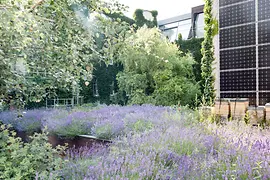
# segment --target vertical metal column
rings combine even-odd
[[[258,0],[255,0],[255,26],[256,30],[255,28],[256,44],[256,106],[259,106],[259,68],[258,70],[259,66],[259,50],[258,43],[259,45],[258,38]]]

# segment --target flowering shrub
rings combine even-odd
[[[62,109],[50,110],[35,110],[25,111],[20,115],[15,111],[4,112],[0,114],[0,118],[4,124],[11,124],[16,130],[33,132],[38,131],[46,127],[51,134],[55,134],[62,137],[71,138],[83,134],[94,135],[102,139],[111,139],[130,132],[141,132],[152,129],[156,125],[162,122],[158,120],[158,117],[165,115],[169,108],[147,105],[139,106],[135,105],[133,106],[128,106],[124,107],[118,106],[101,106],[101,107],[89,110],[83,109],[77,109],[70,112]]]
[[[48,177],[51,172],[58,170],[63,167],[64,163],[63,159],[58,155],[64,152],[64,147],[57,146],[56,148],[52,148],[52,147],[47,141],[47,134],[44,132],[40,134],[35,134],[31,138],[32,141],[29,143],[23,143],[21,139],[15,137],[16,133],[12,131],[5,125],[1,125],[0,130],[0,179],[34,179],[38,173],[40,177]],[[55,175],[58,173],[54,173]]]
[[[270,179],[269,148],[270,150],[269,131],[261,129],[255,129],[240,123],[229,124],[221,126],[198,123],[194,123],[195,114],[191,112],[179,112],[162,107],[144,106],[130,106],[126,107],[110,106],[98,110],[92,113],[101,121],[102,119],[111,124],[112,128],[116,132],[117,128],[112,127],[122,127],[123,134],[113,138],[113,143],[109,147],[103,147],[105,151],[94,152],[90,150],[86,155],[79,156],[73,155],[73,161],[68,164],[64,169],[61,176],[65,178],[72,177],[76,179],[266,179]],[[137,131],[132,126],[126,126],[126,124],[139,123],[151,122],[152,125],[142,131]],[[118,117],[119,121],[115,121],[114,117]],[[68,169],[74,169],[70,172]]]
[[[9,111],[1,112],[0,115],[0,121],[1,121],[5,124],[11,124],[16,130],[21,131],[25,131],[31,134],[31,133],[36,132],[41,130],[41,119],[49,112],[45,110],[29,110],[27,111],[20,112],[14,111]]]
[[[156,125],[161,124],[160,117],[164,116],[168,109],[169,108],[147,105],[140,106],[136,105],[132,106],[127,106],[123,107],[119,106],[109,106],[101,109],[95,110],[90,113],[91,117],[95,119],[94,125],[93,125],[91,133],[97,137],[103,139],[112,139],[117,137],[121,135],[127,134],[131,132],[143,132],[151,129]]]
[[[82,111],[78,110],[69,112],[62,110],[58,110],[50,111],[47,115],[42,118],[42,125],[48,127],[50,131],[68,137],[72,137],[81,133],[94,135],[100,138],[113,140],[109,145],[96,145],[79,149],[69,149],[66,156],[68,163],[56,172],[52,170],[50,176],[65,179],[259,179],[266,180],[270,178],[270,143],[269,139],[270,135],[268,129],[255,128],[247,125],[243,122],[229,122],[225,125],[207,124],[205,121],[201,122],[196,121],[197,114],[192,111],[181,108],[180,112],[172,108],[147,105],[139,106],[105,106],[89,111]]]
[[[43,127],[47,127],[50,133],[67,138],[72,138],[78,135],[83,134],[89,134],[91,128],[93,124],[93,119],[90,117],[89,112],[78,111],[74,112],[69,112],[65,110],[51,110],[42,120],[42,125]]]

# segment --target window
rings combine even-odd
[[[162,31],[163,29],[163,34],[167,37],[168,37],[171,42],[172,42],[178,39],[178,35],[181,33],[183,39],[187,39],[190,31],[191,25],[191,20],[189,19],[190,20],[186,20],[173,23],[167,24],[161,27]]]
[[[196,38],[199,38],[204,37],[204,15],[205,14],[201,13],[197,15],[195,23],[195,32]]]

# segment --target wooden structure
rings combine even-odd
[[[229,100],[227,99],[219,99],[215,101],[215,114],[220,116],[223,117],[229,117],[230,113],[230,107]]]
[[[249,105],[249,100],[246,98],[237,98],[233,99],[230,99],[229,101],[231,113],[232,118],[240,118],[240,119],[245,117],[246,112]]]
[[[266,122],[266,125],[270,126],[270,103],[268,103],[264,106],[259,106],[257,107],[253,106],[249,107],[249,100],[245,98],[237,99],[227,99],[223,98],[225,99],[219,99],[215,101],[215,104],[214,108],[215,110],[214,114],[222,118],[226,118],[230,117],[233,119],[237,119],[246,120],[252,125],[258,125],[263,123]]]

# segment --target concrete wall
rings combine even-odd
[[[213,73],[214,73],[216,79],[215,80],[216,97],[219,98],[220,98],[220,72],[219,55],[219,34],[218,34],[214,37],[213,41],[214,45],[214,49],[215,61],[213,65],[214,69]],[[219,19],[219,0],[213,0],[213,7],[212,9],[214,19],[215,17],[218,21]]]

